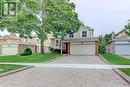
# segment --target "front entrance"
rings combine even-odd
[[[63,53],[65,54],[69,54],[69,43],[64,43],[63,48]]]

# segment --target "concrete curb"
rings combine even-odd
[[[116,73],[128,83],[129,83],[130,86],[130,77],[118,69],[111,69]]]
[[[111,69],[117,74],[124,80],[129,84],[130,84],[130,77],[118,69],[114,68],[115,69]],[[99,54],[99,56],[105,63],[110,64],[110,63]]]
[[[99,54],[98,56],[106,63],[109,64],[111,64]]]
[[[64,55],[59,57],[46,62],[42,62],[45,63],[49,63],[57,60],[66,56],[68,56],[68,54],[66,54]]]
[[[34,66],[29,66],[25,67],[11,71],[0,74],[0,78],[8,75],[17,73],[18,72],[32,68]]]

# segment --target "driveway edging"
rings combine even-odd
[[[125,80],[128,84],[129,83],[130,86],[130,77],[129,76],[118,69],[114,69],[116,68],[112,69],[112,70]]]
[[[23,71],[34,67],[32,66],[28,66],[26,67],[25,67],[18,69],[7,72],[0,74],[0,78],[8,75],[17,73],[18,72]]]
[[[110,63],[99,54],[98,55],[105,63],[110,64]]]
[[[118,69],[117,68],[113,68],[115,69],[111,69],[117,74],[130,85],[130,77]],[[105,63],[110,64],[110,63],[99,54],[99,56]]]

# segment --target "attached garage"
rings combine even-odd
[[[73,55],[98,55],[98,38],[94,37],[96,38],[83,38],[79,39],[81,38],[76,39],[78,38],[68,39],[64,39],[63,43],[64,43],[63,47],[64,45],[63,49],[67,51],[68,54]]]
[[[130,44],[116,44],[115,47],[115,54],[122,55],[130,55]]]
[[[18,45],[2,45],[2,55],[14,55],[18,54]]]
[[[72,44],[71,47],[71,51],[70,51],[72,55],[95,55],[96,51],[96,47],[95,44],[89,44],[91,45],[85,44]]]
[[[30,48],[34,54],[36,51],[36,46],[35,45],[28,42],[17,41],[13,40],[6,40],[8,41],[4,41],[0,43],[0,55],[14,55],[18,54],[23,53],[26,48]]]
[[[74,42],[70,43],[70,54],[75,55],[96,55],[97,53],[97,48],[98,44],[97,46],[96,42]]]

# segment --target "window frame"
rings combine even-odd
[[[87,31],[82,31],[82,35],[83,39],[85,37],[87,37]]]
[[[69,36],[69,38],[74,38],[74,33],[70,33]]]
[[[59,40],[54,41],[56,42],[56,46],[59,46]]]
[[[16,16],[16,2],[3,2],[2,5],[2,16]],[[14,11],[13,9],[14,15],[12,15],[10,11],[12,10],[10,7],[10,5],[13,5],[14,7]],[[4,6],[7,5],[7,9],[5,10],[7,10],[7,14],[5,14],[5,11]]]

